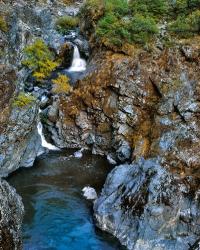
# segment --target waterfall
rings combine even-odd
[[[50,143],[47,142],[43,133],[43,126],[41,122],[39,122],[37,126],[38,134],[40,135],[42,144],[43,147],[48,149],[51,150],[58,150],[60,149]],[[41,110],[39,110],[39,113],[41,113]]]
[[[80,53],[78,48],[75,44],[74,47],[73,58],[71,67],[67,70],[70,72],[81,72],[86,70],[86,61],[80,57]]]

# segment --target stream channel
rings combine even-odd
[[[91,153],[83,153],[79,152],[75,154],[70,150],[59,150],[53,145],[46,141],[43,132],[42,122],[38,123],[38,129],[42,142],[42,146],[49,149],[49,153],[44,154],[37,158],[32,168],[23,168],[17,171],[8,178],[9,183],[16,188],[17,192],[22,197],[25,208],[25,213],[23,225],[23,250],[119,250],[123,249],[115,238],[110,235],[99,230],[95,227],[95,223],[93,219],[93,202],[86,199],[83,195],[82,189],[88,186],[94,188],[99,195],[107,175],[112,170],[106,159],[102,157],[91,155]],[[86,64],[85,60],[81,58],[77,47],[75,45],[73,59],[71,67],[67,70],[69,74],[76,76],[86,69]]]

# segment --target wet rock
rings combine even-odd
[[[13,109],[7,123],[7,125],[2,135],[5,140],[1,140],[0,149],[0,159],[1,157],[0,166],[0,176],[6,176],[21,166],[26,167],[32,166],[35,159],[39,152],[41,152],[41,141],[40,137],[37,132],[38,112],[38,104],[36,103],[31,107],[27,107],[20,109]]]
[[[58,103],[57,102],[53,102],[53,104],[49,107],[48,112],[48,119],[52,122],[56,122],[57,121],[58,113]]]
[[[72,42],[78,46],[80,53],[83,58],[89,58],[90,53],[90,49],[89,44],[87,40],[81,36],[78,37]]]
[[[92,72],[87,72],[85,78],[79,81],[74,94],[60,100],[58,121],[59,127],[57,136],[62,143],[72,146],[80,144],[83,147],[89,147],[94,153],[106,154],[118,149],[115,147],[125,140],[128,143],[132,151],[131,155],[135,159],[142,157],[155,157],[160,156],[163,162],[167,162],[170,168],[180,173],[183,171],[192,174],[199,175],[198,164],[200,158],[199,151],[200,125],[198,120],[200,108],[199,105],[200,75],[198,69],[198,61],[188,61],[179,49],[173,48],[174,49],[151,53],[135,51],[135,58],[108,52],[98,52],[90,62],[88,66],[94,65]],[[81,113],[87,113],[87,123],[92,127],[92,131],[83,131],[80,126],[77,126],[76,121]],[[91,133],[95,139],[90,145],[87,142],[88,134]],[[196,51],[200,46],[195,43]],[[73,143],[69,144],[69,137]],[[75,124],[76,128],[71,128]]]
[[[18,250],[22,249],[21,228],[24,211],[24,209],[21,197],[16,193],[15,189],[10,186],[5,180],[0,179],[0,249],[5,250]]]
[[[131,148],[128,142],[124,141],[124,143],[123,141],[117,150],[116,153],[118,159],[122,162],[124,162],[130,159],[131,155]]]
[[[95,216],[98,226],[102,229],[113,234],[130,250],[143,249],[153,250],[158,249],[167,250],[188,250],[197,240],[200,234],[199,218],[200,212],[198,187],[199,189],[199,181],[191,178],[185,179],[170,173],[160,165],[156,159],[150,159],[148,160],[142,160],[130,165],[127,164],[116,167],[108,176],[100,197],[96,201],[94,206]],[[197,185],[195,192],[192,185]]]
[[[112,165],[116,165],[117,164],[117,160],[115,155],[111,153],[107,155],[107,159],[110,164]]]
[[[88,130],[91,129],[91,126],[87,116],[87,113],[85,112],[81,112],[76,118],[75,122],[78,127],[81,128],[84,132],[84,130]]]
[[[187,60],[194,61],[195,61],[199,60],[200,50],[198,46],[195,46],[195,44],[193,45],[185,45],[181,47],[181,49],[183,53]]]
[[[86,199],[91,200],[96,200],[97,198],[97,194],[94,188],[88,186],[86,187],[85,187],[82,189],[83,195]]]

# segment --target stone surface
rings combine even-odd
[[[95,202],[94,208],[97,225],[102,229],[113,234],[130,250],[158,250],[187,250],[198,240],[200,233],[200,227],[199,223],[200,213],[200,184],[198,180],[196,182],[191,178],[182,178],[177,175],[173,175],[161,166],[158,160],[153,159],[141,160],[133,164],[127,164],[116,167],[108,176],[100,197]]]
[[[160,51],[155,50],[150,53],[140,50],[136,50],[134,57],[127,56],[110,52],[105,52],[97,51],[93,58],[88,65],[88,71],[86,77],[80,81],[71,95],[66,97],[60,97],[59,104],[59,114],[55,126],[57,128],[53,135],[55,143],[62,147],[74,147],[78,145],[82,148],[86,148],[91,149],[93,153],[107,154],[118,150],[122,142],[126,141],[132,149],[132,159],[137,159],[141,157],[155,157],[160,156],[163,163],[167,164],[174,171],[188,175],[199,175],[199,163],[200,159],[199,148],[200,141],[199,104],[200,76],[198,68],[200,63],[193,57],[193,61],[188,59],[182,51],[183,43],[178,49],[177,47]],[[199,47],[198,43],[190,49],[198,51]],[[89,70],[93,65],[93,71]]]
[[[37,131],[38,115],[38,107],[37,102],[31,106],[20,109],[16,108],[17,109],[12,110],[11,114],[7,122],[7,126],[4,131],[1,135],[0,146],[0,176],[6,176],[21,166],[27,167],[32,166],[38,153],[41,151],[41,140],[39,136]]]
[[[10,186],[5,180],[0,179],[0,249],[3,250],[17,250],[22,249],[21,234],[21,228],[24,210],[23,204],[20,196],[16,193],[15,189]]]

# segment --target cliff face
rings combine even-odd
[[[5,180],[0,180],[0,237],[0,249],[5,250],[18,250],[22,248],[21,243],[21,237],[20,239],[21,233],[21,227],[24,210],[23,204],[20,196],[16,193],[15,189],[10,186]]]
[[[200,213],[199,198],[199,181],[188,177],[182,178],[169,172],[161,166],[158,159],[141,160],[135,162],[131,165],[126,164],[116,167],[108,176],[102,192],[94,207],[96,220],[99,227],[113,234],[120,240],[122,244],[133,250],[139,249],[144,250],[148,249],[179,250],[198,249],[198,241],[200,233],[199,220]]]
[[[199,107],[199,89],[200,77],[198,69],[200,48],[197,44],[192,46],[182,44],[178,47],[162,51],[158,50],[151,54],[143,51],[135,51],[134,56],[126,56],[109,52],[102,54],[97,54],[89,64],[96,68],[82,80],[78,84],[71,96],[67,97],[61,97],[58,103],[59,107],[59,112],[56,124],[59,139],[62,139],[61,145],[87,147],[98,153],[105,153],[116,151],[123,141],[127,141],[132,149],[132,159],[136,159],[142,157],[160,157],[162,162],[172,170],[184,174],[190,174],[199,175],[198,164],[200,159],[199,150],[199,140],[200,126],[198,118],[200,110]]]
[[[28,167],[32,165],[37,155],[41,149],[41,143],[40,138],[37,132],[38,112],[39,106],[37,102],[20,108],[14,106],[14,101],[18,92],[24,88],[24,80],[28,77],[28,72],[21,67],[21,61],[23,57],[23,50],[26,45],[32,43],[38,36],[43,37],[55,51],[61,43],[61,36],[53,29],[54,25],[53,19],[63,7],[62,1],[50,4],[46,2],[28,1],[6,1],[0,1],[0,14],[4,21],[4,30],[0,30],[0,177],[6,176],[21,166]],[[23,205],[21,199],[16,193],[14,189],[5,181],[0,178],[0,249],[7,250],[21,249],[21,228],[23,212]]]
[[[190,249],[195,249],[195,243],[200,236],[199,221],[199,197],[200,127],[199,117],[200,113],[200,75],[199,71],[200,61],[200,38],[196,36],[195,40],[180,40],[175,46],[163,49],[155,46],[150,52],[134,47],[123,47],[123,51],[108,51],[91,43],[93,49],[84,78],[79,81],[71,94],[56,96],[54,103],[45,110],[48,116],[47,126],[55,143],[61,147],[84,148],[91,149],[93,153],[106,154],[113,164],[128,162],[130,163],[115,168],[108,177],[101,196],[95,203],[95,213],[98,226],[117,236],[129,249]],[[0,176],[5,176],[21,166],[31,166],[40,150],[40,141],[36,129],[36,125],[38,121],[38,103],[20,109],[13,106],[13,100],[17,92],[24,88],[24,81],[30,73],[22,68],[20,63],[23,56],[23,48],[39,37],[45,40],[54,51],[58,52],[63,43],[63,37],[55,31],[54,26],[56,17],[66,14],[70,15],[77,12],[79,7],[67,7],[63,1],[3,1],[0,7],[0,13],[4,16],[7,23],[9,32],[0,32],[0,63]],[[11,210],[9,210],[10,220],[0,220],[0,227],[4,246],[7,242],[11,242],[10,249],[20,249],[20,241],[15,238],[19,236],[19,225],[22,220],[12,221]],[[0,180],[2,194],[0,198],[12,196],[8,202],[16,204],[15,212],[21,219],[22,207],[20,199],[14,200],[13,191],[4,181]],[[94,27],[89,22],[81,23],[82,31],[88,35],[93,43],[91,31]],[[6,209],[6,202],[4,207],[0,207],[2,214]]]
[[[51,49],[58,53],[64,41],[62,36],[55,30],[55,20],[60,16],[65,14],[72,15],[78,11],[78,6],[72,7],[66,5],[66,1],[9,1],[5,0],[0,3],[0,14],[4,21],[5,28],[2,31],[0,28],[0,69],[1,73],[0,80],[0,147],[0,176],[4,176],[22,166],[31,166],[40,150],[40,139],[37,133],[38,112],[39,106],[37,102],[33,103],[32,106],[28,105],[21,108],[17,108],[13,105],[15,97],[19,91],[23,90],[25,82],[30,73],[22,67],[21,62],[23,59],[25,47],[33,42],[39,37],[47,43]]]
[[[199,220],[199,195],[200,129],[199,116],[200,112],[199,99],[200,76],[199,71],[199,64],[200,48],[198,42],[186,40],[182,40],[175,47],[162,50],[156,49],[150,53],[136,49],[131,56],[97,50],[88,67],[88,73],[84,79],[80,81],[70,96],[62,96],[54,103],[55,117],[51,121],[55,125],[50,127],[54,141],[61,146],[90,148],[94,153],[107,154],[112,163],[119,162],[132,161],[133,165],[124,165],[115,168],[108,177],[101,195],[95,204],[94,208],[98,226],[118,237],[120,241],[130,249],[198,249],[198,239],[200,235]]]

